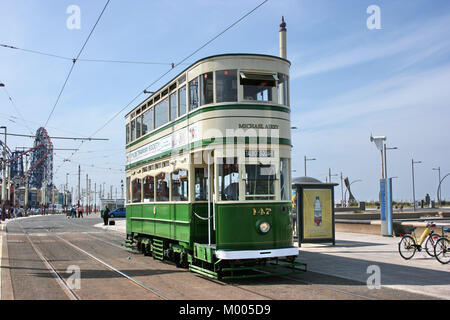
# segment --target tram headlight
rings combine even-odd
[[[270,229],[271,227],[269,223],[267,222],[262,222],[261,224],[260,222],[259,228],[262,233],[267,233]]]

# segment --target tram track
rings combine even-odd
[[[77,246],[73,243],[48,229],[45,229],[47,234],[57,239],[74,250],[81,253],[102,266],[104,268],[114,272],[115,273],[126,279],[131,283],[151,293],[162,300],[168,300],[170,299],[155,289],[148,286],[130,276],[85,250]],[[45,256],[33,241],[31,238],[29,233],[19,224],[19,225],[23,232],[23,234],[26,238],[34,251],[43,263],[49,272],[54,278],[67,297],[71,300],[82,300],[82,296],[73,289],[71,287],[63,277],[52,264],[50,259],[46,258]],[[108,243],[111,245],[118,246],[113,243]]]
[[[52,264],[52,260],[45,256],[39,249],[32,239],[34,235],[42,236],[47,235],[53,237],[57,241],[87,257],[104,268],[119,275],[135,285],[151,293],[159,299],[164,300],[168,300],[168,298],[157,290],[135,279],[131,276],[119,270],[113,266],[87,250],[78,246],[64,236],[68,232],[55,232],[52,228],[38,227],[44,232],[37,234],[30,234],[19,224],[22,231],[33,249],[57,282],[68,298],[72,300],[79,300],[83,298],[70,288],[62,275],[57,271],[58,269]],[[321,296],[320,292],[327,291],[337,294],[358,299],[373,300],[377,300],[376,298],[328,285],[315,283],[304,279],[300,279],[294,276],[280,276],[275,277],[282,279],[286,279],[291,282],[308,285],[312,288],[320,289],[316,293]],[[276,293],[272,294],[265,292],[260,292],[267,289],[266,285],[256,289],[251,283],[249,288],[245,285],[227,282],[220,280],[214,280],[212,281],[218,285],[230,286],[245,293],[253,295],[262,299],[276,300],[281,298]],[[80,232],[88,237],[104,243],[112,247],[123,249],[120,245],[111,241],[103,239],[99,236],[95,236],[89,227],[78,223],[74,223],[87,231]],[[206,280],[212,280],[208,278],[202,278]],[[329,297],[329,294],[324,295]]]

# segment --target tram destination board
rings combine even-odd
[[[263,158],[266,157],[274,157],[274,153],[273,150],[245,150],[245,157],[259,157]]]

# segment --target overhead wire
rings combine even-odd
[[[187,56],[177,63],[172,65],[171,69],[170,69],[164,73],[155,80],[136,96],[126,105],[111,118],[103,125],[90,136],[93,136],[96,134],[109,124],[113,120],[128,107],[140,96],[142,95],[142,93],[148,89],[160,80],[174,69],[208,45],[229,30],[251,14],[267,2],[270,0],[265,0],[230,25],[225,29]]]
[[[129,64],[153,65],[171,65],[174,63],[164,62],[141,61],[125,60],[98,59],[78,58],[78,59],[71,57],[62,56],[45,52],[34,50],[27,49],[9,45],[3,44],[0,43],[0,47],[18,50],[32,53],[66,60],[72,61],[76,59],[77,61],[88,62],[114,63]]]
[[[259,4],[251,10],[246,13],[222,31],[195,50],[184,58],[179,62],[171,65],[171,68],[158,77],[143,90],[141,91],[129,102],[108,120],[98,129],[89,136],[92,137],[102,130],[110,123],[120,114],[140,97],[143,93],[145,91],[155,84],[177,67],[182,64],[188,59],[197,53],[236,25],[254,12],[258,9],[270,0],[265,0]],[[80,149],[84,141],[83,140],[77,149]],[[62,166],[59,166],[55,171],[55,175],[58,170]],[[79,151],[75,151],[70,157],[74,157],[72,156]]]
[[[72,72],[77,61],[82,53],[88,42],[95,29],[107,7],[110,1],[111,0],[107,0],[107,1],[102,10],[97,20],[91,30],[88,36],[82,46],[76,57],[72,60],[72,64],[68,74],[67,75],[63,85],[59,93],[55,103],[43,127],[46,127],[57,105],[66,86]]]
[[[6,88],[7,87],[3,86],[2,87],[7,96],[9,101],[16,111],[20,118],[23,122],[26,127],[30,132],[32,135],[33,133],[33,132],[26,122],[26,121],[23,116],[19,109],[15,103],[9,92]],[[1,84],[1,80],[0,82]]]

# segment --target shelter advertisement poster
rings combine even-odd
[[[304,239],[329,239],[333,237],[332,230],[332,213],[331,194],[331,190],[327,189],[306,189],[303,193],[303,211],[304,215],[303,219],[304,227],[303,233],[304,235]]]

